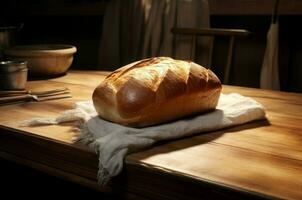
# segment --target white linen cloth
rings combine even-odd
[[[119,174],[123,167],[123,162],[126,155],[132,152],[136,152],[150,146],[158,141],[179,138],[204,132],[216,130],[249,122],[251,121],[265,118],[265,112],[263,106],[254,100],[236,93],[230,94],[221,94],[217,108],[215,111],[188,118],[184,118],[173,122],[155,126],[143,128],[132,128],[113,123],[100,119],[97,114],[91,101],[78,102],[74,109],[63,112],[56,119],[45,119],[41,118],[33,119],[23,122],[22,125],[26,126],[52,124],[59,124],[63,122],[74,121],[79,121],[83,122],[80,128],[80,133],[77,140],[85,143],[96,150],[99,156],[99,166],[98,179],[100,184],[104,185],[113,177]]]

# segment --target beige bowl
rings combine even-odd
[[[19,61],[27,61],[27,64],[29,75],[36,76],[51,76],[64,74],[68,69],[71,65],[73,60],[73,54],[77,51],[76,47],[71,45],[57,44],[47,44],[43,45],[29,45],[15,46],[6,50],[5,50],[4,54],[8,60]]]

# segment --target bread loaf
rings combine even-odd
[[[117,123],[128,126],[137,127],[149,126],[166,122],[190,115],[204,112],[215,109],[221,92],[221,82],[213,72],[193,62],[189,61],[176,60],[166,57],[156,57],[132,63],[121,68],[108,75],[100,85],[93,91],[93,102],[97,112],[101,118]]]

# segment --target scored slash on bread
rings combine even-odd
[[[211,71],[191,61],[175,60],[168,57],[155,57],[132,63],[120,68],[108,75],[100,85],[94,90],[92,98],[94,105],[99,116],[104,119],[127,126],[138,127],[150,126],[166,122],[190,115],[204,112],[215,109],[221,92],[221,83],[217,76]]]

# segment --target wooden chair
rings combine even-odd
[[[178,35],[186,35],[191,36],[191,45],[190,58],[193,62],[195,60],[196,48],[197,37],[204,36],[210,36],[209,39],[210,39],[209,44],[208,65],[210,67],[212,62],[212,58],[214,45],[214,41],[215,37],[219,36],[224,37],[229,37],[229,41],[227,58],[224,71],[224,76],[223,83],[228,85],[229,81],[229,77],[232,61],[234,50],[234,48],[235,38],[241,36],[246,36],[250,34],[250,32],[246,30],[242,29],[229,29],[207,28],[172,28],[171,30],[173,34]]]

